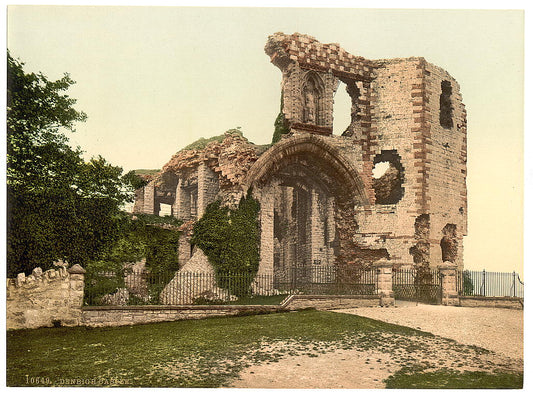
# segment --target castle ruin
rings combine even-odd
[[[434,268],[444,261],[455,263],[459,269],[463,268],[463,237],[467,234],[466,147],[466,114],[458,83],[444,70],[419,57],[371,60],[348,53],[337,44],[323,44],[308,35],[277,33],[269,37],[264,51],[282,72],[282,106],[280,119],[286,132],[279,141],[268,147],[255,145],[236,133],[227,133],[221,140],[209,142],[203,149],[183,150],[177,153],[147,185],[136,192],[134,212],[158,215],[161,204],[170,205],[172,215],[184,221],[179,250],[180,263],[185,264],[191,257],[190,235],[193,223],[201,217],[209,203],[219,199],[227,206],[235,205],[250,188],[261,206],[260,217],[261,233],[259,274],[282,274],[290,267],[324,265],[350,270],[370,265],[380,259],[390,259],[401,266],[423,266]],[[351,99],[351,120],[342,135],[333,135],[333,106],[335,92],[345,88]],[[389,167],[382,176],[374,177],[374,170],[380,166]]]

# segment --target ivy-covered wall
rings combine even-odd
[[[220,288],[226,288],[224,275],[235,273],[255,275],[258,271],[260,255],[259,251],[260,239],[260,228],[258,217],[260,208],[259,203],[249,195],[242,198],[237,208],[233,210],[223,206],[217,201],[208,205],[202,218],[195,224],[191,243],[202,249],[211,264],[215,268]],[[231,291],[237,293],[246,291]]]

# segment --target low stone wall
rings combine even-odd
[[[523,309],[523,301],[521,298],[507,297],[493,297],[471,296],[459,296],[459,305],[463,307],[485,307],[502,308]]]
[[[7,279],[6,292],[6,326],[8,330],[30,328],[58,326],[75,326],[80,324],[84,290],[84,276],[85,270],[78,265],[74,265],[68,271],[65,266],[59,266],[55,269],[51,269],[44,272],[39,268],[35,268],[28,277],[23,273],[18,274],[17,278]]]
[[[380,297],[376,295],[297,295],[291,295],[280,305],[285,309],[294,310],[307,308],[324,309],[332,309],[380,306]]]
[[[274,305],[264,306],[242,305],[186,305],[175,306],[163,305],[159,306],[155,305],[145,305],[143,306],[91,306],[83,307],[82,312],[80,325],[94,327],[117,326],[172,321],[190,319],[199,319],[203,318],[245,314],[274,312],[282,310],[280,306]]]

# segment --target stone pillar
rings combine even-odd
[[[81,310],[83,305],[84,295],[84,286],[85,284],[84,279],[86,271],[79,264],[75,264],[67,270],[70,276],[69,279],[69,301],[72,317],[61,320],[67,325],[79,325],[81,321]]]
[[[380,305],[385,307],[394,306],[395,301],[394,296],[392,285],[392,261],[383,259],[374,263],[374,266],[377,272],[377,292],[380,297]]]
[[[335,232],[335,199],[332,197],[328,197],[327,202],[327,216],[326,221],[327,227],[327,242],[329,247],[334,242],[336,233]],[[330,262],[333,263],[333,261]]]
[[[326,265],[324,258],[325,254],[323,251],[325,247],[324,240],[324,222],[322,222],[319,206],[320,197],[318,193],[315,189],[312,189],[310,193],[311,203],[311,215],[310,219],[311,229],[311,264],[314,266],[322,266]],[[312,282],[318,282],[314,278]]]
[[[154,214],[155,204],[155,185],[153,181],[152,181],[144,187],[143,210],[142,212],[145,214]]]
[[[178,181],[175,193],[175,199],[174,203],[172,207],[172,216],[177,217],[175,218],[180,218],[180,213],[182,204],[181,201],[181,195],[180,197],[182,180],[183,179],[179,178]]]
[[[143,213],[144,205],[144,187],[135,190],[135,194],[134,205],[132,211],[134,213]]]
[[[185,222],[191,219],[191,196],[189,190],[183,188],[185,181],[180,178],[177,186],[176,193],[176,199],[175,204],[176,207],[175,212],[175,216]]]
[[[198,167],[197,176],[198,185],[197,208],[197,218],[200,219],[204,212],[204,210],[207,205],[207,183],[208,185],[207,178],[207,167],[205,163],[201,163]]]
[[[442,304],[445,305],[458,306],[460,302],[459,301],[457,281],[457,265],[451,262],[444,262],[438,266],[439,272],[441,276],[442,284]]]
[[[260,209],[261,234],[260,249],[260,262],[258,272],[260,274],[273,274],[274,256],[274,198],[270,191],[268,192],[263,192]]]

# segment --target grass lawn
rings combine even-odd
[[[435,338],[430,334],[408,328],[347,314],[309,310],[304,311],[240,317],[213,318],[111,328],[86,329],[82,327],[72,328],[53,328],[7,332],[7,386],[73,386],[83,382],[85,386],[184,387],[217,387],[229,385],[245,367],[251,364],[277,360],[288,355],[309,354],[297,349],[269,352],[262,351],[259,346],[278,341],[289,341],[304,345],[314,344],[313,358],[328,348],[341,349],[361,348],[372,349],[385,344],[385,335],[394,335],[394,342],[413,336]],[[428,384],[421,384],[419,379],[409,379],[421,371],[399,371],[387,385],[391,387],[408,387],[412,385],[447,387],[441,378],[430,380]],[[483,373],[485,381],[490,380],[507,387],[521,387],[521,380],[511,375],[504,379]],[[410,363],[406,362],[406,368],[416,368]],[[486,387],[482,381],[474,387]]]

